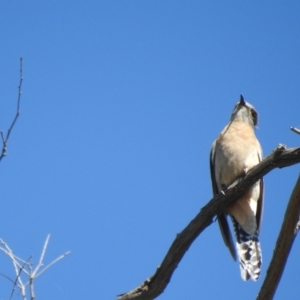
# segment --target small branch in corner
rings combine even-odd
[[[6,137],[2,130],[1,133],[0,131],[3,147],[2,145],[2,149],[0,157],[0,162],[7,154],[7,146],[10,135],[13,128],[20,114],[20,103],[21,99],[22,91],[23,73],[23,67],[22,65],[23,59],[22,55],[20,58],[20,78],[18,88],[18,92],[17,107],[16,114],[7,132]]]
[[[38,277],[47,270],[59,261],[66,257],[71,252],[68,251],[58,257],[48,264],[49,265],[44,266],[44,259],[47,247],[50,239],[50,235],[47,235],[38,264],[35,269],[31,261],[31,256],[25,261],[19,257],[15,255],[10,247],[0,237],[0,253],[2,252],[9,257],[12,262],[15,272],[16,278],[13,280],[8,276],[4,274],[0,273],[0,276],[2,276],[11,282],[13,285],[11,293],[10,300],[12,300],[14,294],[16,290],[19,290],[19,294],[21,295],[23,300],[29,299],[34,300],[36,299],[34,286],[36,278]]]

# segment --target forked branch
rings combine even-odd
[[[1,274],[2,276],[6,278],[13,283],[13,288],[11,294],[10,299],[12,299],[16,286],[20,290],[23,300],[27,299],[26,289],[29,287],[30,300],[35,300],[36,296],[35,297],[34,284],[35,279],[60,260],[66,256],[71,252],[69,250],[54,260],[42,269],[44,258],[50,237],[50,235],[48,235],[44,244],[43,248],[38,264],[33,271],[33,266],[30,261],[32,257],[25,261],[16,256],[7,244],[0,238],[0,250],[8,256],[11,260],[13,264],[15,271],[16,277],[15,281],[5,275]],[[24,283],[22,276],[26,278],[26,283]]]
[[[296,164],[300,162],[300,147],[287,150],[285,146],[279,145],[274,151],[259,164],[253,168],[241,179],[240,183],[230,190],[225,191],[225,195],[221,194],[217,195],[204,206],[198,214],[176,238],[170,248],[161,264],[153,275],[146,280],[139,286],[133,290],[118,296],[118,300],[152,300],[162,293],[171,279],[173,273],[184,255],[195,239],[199,236],[201,232],[213,222],[213,218],[226,209],[226,207],[234,202],[243,194],[258,180],[275,168],[281,168]]]

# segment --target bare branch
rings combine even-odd
[[[69,251],[67,252],[57,258],[48,265],[42,270],[38,273],[39,269],[43,266],[43,262],[47,247],[48,247],[49,240],[50,238],[50,234],[48,234],[46,238],[38,264],[34,271],[32,272],[31,273],[29,277],[29,284],[30,288],[31,300],[33,300],[37,297],[35,297],[34,288],[34,280],[43,273],[49,268],[57,262],[62,259],[71,252]]]
[[[1,132],[2,142],[3,144],[1,153],[0,157],[0,161],[6,156],[7,152],[7,146],[10,135],[13,128],[20,114],[20,103],[21,99],[22,91],[23,73],[23,67],[22,65],[23,59],[22,55],[20,58],[20,78],[18,88],[18,92],[17,107],[16,114],[11,124],[5,137],[2,131]]]
[[[33,256],[30,256],[27,261],[23,263],[22,268],[20,268],[19,273],[16,278],[14,282],[13,281],[14,285],[11,293],[10,300],[11,300],[13,296],[15,289],[16,285],[17,286],[20,288],[19,284],[18,286],[17,283],[18,281],[22,271],[23,271],[25,266],[31,258]]]
[[[21,278],[20,275],[21,274],[19,270],[22,269],[23,269],[24,273],[25,271],[21,265],[19,264],[18,260],[22,261],[24,265],[27,263],[15,256],[9,246],[1,239],[0,238],[0,242],[3,246],[4,247],[0,247],[0,250],[10,257],[10,258],[12,261],[15,271],[17,277],[16,278],[13,289],[13,291],[16,285],[16,282],[18,282],[17,287],[20,289],[23,300],[26,300],[26,290]]]
[[[290,129],[294,132],[298,134],[300,134],[300,129],[298,129],[294,127],[290,127]]]
[[[13,280],[4,274],[2,273],[0,273],[0,276],[2,276],[10,281],[14,284],[14,280]]]
[[[15,268],[16,275],[18,275],[18,269],[22,268],[22,267],[20,263],[26,264],[27,262],[23,260],[14,254],[7,244],[1,239],[0,238],[0,242],[4,247],[5,248],[0,247],[0,250],[10,257],[14,264]],[[24,271],[28,276],[29,274],[25,269]]]
[[[267,274],[260,291],[257,297],[257,300],[264,300],[273,299],[274,296],[284,270],[288,257],[297,233],[295,229],[299,220],[300,206],[300,175],[293,191],[289,202],[287,208],[282,226],[277,241],[276,245],[271,262],[267,271]]]
[[[39,262],[37,266],[33,272],[32,272],[31,276],[33,279],[40,268],[43,264],[43,261],[44,257],[48,244],[50,237],[49,233],[46,238],[46,240],[43,247]]]
[[[72,252],[68,251],[66,252],[54,260],[49,264],[40,272],[37,274],[36,274],[35,278],[36,278],[46,271],[49,268],[60,260],[67,256],[67,255],[71,253]]]
[[[38,273],[38,272],[42,265],[43,267],[43,261],[44,257],[48,244],[50,237],[49,233],[48,235],[45,242],[40,258],[39,262],[37,266],[33,272],[32,272],[31,276],[34,280],[35,279],[43,273],[49,268],[60,260],[62,259],[69,254],[70,254],[70,251],[68,251],[63,254],[54,260],[49,264],[42,270]]]
[[[300,147],[290,149],[286,149],[285,146],[279,145],[272,153],[259,164],[250,170],[241,180],[238,185],[229,190],[225,191],[225,195],[221,194],[216,195],[209,203],[202,208],[200,212],[176,238],[172,244],[161,265],[159,266],[154,274],[135,289],[127,293],[119,295],[118,300],[152,300],[162,293],[171,279],[173,273],[184,255],[195,239],[199,236],[201,232],[213,222],[213,218],[224,210],[229,205],[235,201],[242,195],[258,180],[275,168],[283,168],[300,162]]]
[[[29,285],[30,300],[36,300],[34,289],[34,282],[36,278],[46,271],[50,267],[70,253],[70,250],[57,258],[48,265],[41,270],[46,251],[49,243],[50,235],[47,235],[46,240],[44,244],[38,264],[35,268],[29,263],[30,258],[25,261],[14,255],[12,251],[6,243],[0,238],[0,246],[1,244],[0,250],[8,256],[12,261],[15,270],[16,276],[15,281],[11,280],[7,275],[0,274],[9,280],[14,284],[10,299],[12,299],[16,285],[20,290],[23,300],[26,300],[26,289]],[[29,279],[25,284],[20,276],[24,274],[29,277]]]

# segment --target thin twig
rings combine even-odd
[[[10,300],[12,299],[15,289],[16,285],[17,287],[17,282],[20,276],[22,271],[23,271],[25,266],[31,258],[33,256],[30,256],[27,260],[27,261],[23,263],[22,268],[20,268],[19,273],[14,282],[14,284],[13,289],[11,293]]]
[[[38,273],[39,270],[42,265],[43,267],[43,261],[47,246],[48,246],[49,238],[50,240],[50,235],[48,235],[45,242],[41,255],[39,262],[37,266],[33,272],[32,273],[30,277],[33,277],[31,278],[35,279],[43,273],[49,268],[57,262],[62,259],[69,254],[70,254],[70,251],[68,251],[63,254],[54,260],[50,263]]]
[[[38,271],[43,264],[43,261],[45,254],[48,244],[50,238],[50,234],[48,234],[46,238],[46,240],[43,247],[39,262],[37,266],[33,272],[32,273],[30,277],[35,278],[35,276]]]
[[[46,238],[46,240],[43,247],[39,262],[37,266],[33,272],[31,273],[29,282],[30,288],[31,300],[35,300],[34,285],[34,280],[43,273],[49,268],[57,262],[62,259],[71,252],[69,251],[67,252],[57,258],[48,265],[42,270],[38,273],[37,273],[42,266],[43,266],[43,262],[46,250],[49,242],[50,236],[50,234],[48,234]]]
[[[300,129],[294,127],[290,127],[291,130],[296,133],[300,135]]]
[[[7,279],[13,283],[14,283],[14,280],[10,278],[4,274],[0,273],[0,276],[2,276]]]
[[[64,258],[66,256],[72,252],[68,251],[66,252],[54,260],[42,270],[37,274],[35,275],[35,279],[36,278],[46,271],[49,268],[60,260]]]
[[[20,104],[22,92],[23,74],[23,66],[22,61],[23,63],[23,58],[21,55],[20,60],[20,78],[18,88],[18,92],[17,107],[16,114],[7,132],[6,137],[4,135],[2,131],[1,130],[2,144],[3,142],[2,151],[0,157],[0,161],[6,156],[7,152],[7,146],[10,135],[13,128],[20,114]]]

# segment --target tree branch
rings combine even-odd
[[[206,205],[202,208],[200,212],[176,238],[172,244],[162,263],[157,269],[155,273],[138,287],[133,290],[118,296],[118,300],[152,300],[162,293],[171,279],[173,273],[184,255],[195,239],[199,236],[201,232],[213,222],[213,218],[224,210],[227,206],[231,204],[247,191],[258,180],[275,168],[281,168],[296,164],[300,162],[300,147],[288,149],[283,145],[279,145],[274,151],[259,164],[253,168],[243,177],[238,185],[229,190],[225,191],[225,194],[218,194]]]
[[[282,226],[277,241],[273,256],[271,262],[267,271],[267,274],[260,291],[257,297],[257,300],[264,300],[273,299],[274,296],[282,275],[292,246],[297,234],[297,224],[299,220],[300,208],[300,175],[293,191],[289,202],[287,208]]]
[[[21,87],[22,89],[23,75],[23,68],[22,64],[23,58],[21,55],[20,60],[20,78],[18,87],[18,91],[17,108],[15,116],[7,132],[6,136],[5,137],[3,131],[0,132],[2,140],[2,144],[3,144],[1,153],[0,158],[0,162],[7,154],[7,146],[10,135],[13,128],[20,114],[20,104],[22,92]]]
[[[36,298],[34,290],[34,285],[36,278],[46,271],[49,268],[62,259],[70,253],[70,251],[65,252],[65,253],[54,260],[52,262],[42,269],[43,262],[50,237],[50,235],[48,235],[44,244],[42,252],[37,266],[33,269],[33,264],[28,262],[31,260],[31,255],[28,260],[25,261],[16,256],[7,244],[0,237],[0,250],[10,258],[13,264],[15,270],[16,276],[15,282],[7,276],[0,273],[3,276],[9,280],[13,283],[13,287],[10,299],[12,299],[16,286],[20,290],[23,300],[26,300],[26,291],[28,286],[31,300],[35,300]],[[24,276],[30,279],[25,283],[23,283],[23,279],[20,277],[24,277]]]
[[[300,129],[294,127],[290,127],[290,129],[294,132],[298,134],[300,134]]]

